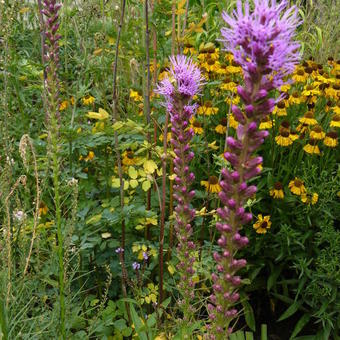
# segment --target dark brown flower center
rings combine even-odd
[[[267,221],[262,221],[260,227],[264,229],[267,228],[268,224]]]
[[[223,126],[227,126],[227,122],[228,122],[227,118],[223,118],[220,120],[220,124]]]
[[[280,101],[277,105],[277,107],[281,109],[285,108],[285,102],[284,101]]]
[[[337,132],[333,131],[331,131],[327,133],[326,136],[333,139],[337,139],[338,135]]]
[[[210,176],[208,180],[208,182],[210,185],[214,185],[218,184],[218,178],[215,176]]]
[[[308,144],[312,146],[316,146],[318,142],[317,140],[313,139],[309,139],[309,140]]]
[[[280,131],[280,134],[281,136],[286,138],[289,137],[289,131],[285,130],[281,130],[283,131]]]
[[[318,125],[316,126],[311,130],[317,133],[321,133],[322,132],[322,128]]]
[[[303,184],[301,180],[297,179],[295,179],[294,182],[294,186],[297,187],[301,187]]]
[[[194,121],[193,124],[194,127],[199,128],[202,126],[200,122],[196,121]]]
[[[291,124],[287,121],[283,121],[281,124],[282,127],[286,129],[289,129],[290,125]]]
[[[303,70],[299,69],[297,72],[298,75],[303,76],[305,73]]]
[[[337,115],[333,116],[332,121],[339,122],[340,120],[340,114],[335,114]]]
[[[280,183],[282,182],[276,182],[274,185],[274,189],[277,190],[282,190],[283,188],[282,184]]]
[[[314,118],[314,116],[313,112],[309,111],[306,113],[305,113],[304,117],[307,118]]]

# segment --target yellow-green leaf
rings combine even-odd
[[[138,181],[136,179],[132,179],[131,181],[130,179],[130,185],[133,189],[137,187],[138,185]]]
[[[130,178],[135,180],[137,178],[138,174],[138,173],[134,167],[132,166],[130,166],[128,170],[128,173]]]
[[[118,178],[112,178],[112,187],[115,188],[119,188],[120,186],[120,179]]]
[[[87,226],[89,224],[93,224],[97,223],[101,220],[102,214],[97,214],[99,215],[95,215],[89,218],[86,222]]]
[[[98,112],[91,112],[93,111],[88,112],[87,117],[92,118],[90,119],[104,120],[109,118],[109,115],[107,111],[101,108],[100,107]]]
[[[143,167],[145,171],[147,174],[151,174],[155,172],[154,171],[158,168],[157,167],[156,163],[152,160],[148,160],[144,162]]]
[[[149,180],[145,180],[147,181],[144,181],[142,185],[142,189],[145,191],[148,191],[151,187],[151,182]]]

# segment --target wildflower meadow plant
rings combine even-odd
[[[170,77],[163,79],[158,87],[157,92],[165,97],[165,106],[170,114],[172,126],[172,137],[171,142],[174,147],[175,158],[174,163],[175,182],[174,189],[174,198],[177,203],[175,209],[175,229],[178,240],[177,255],[179,261],[177,268],[180,274],[180,282],[179,287],[182,294],[182,300],[180,300],[180,308],[183,313],[183,320],[189,323],[193,316],[192,301],[194,297],[194,282],[192,279],[194,272],[193,264],[195,260],[193,253],[195,247],[194,243],[190,238],[193,232],[191,222],[195,215],[195,210],[189,204],[196,193],[189,188],[195,178],[194,174],[190,172],[189,165],[194,156],[189,144],[194,134],[193,129],[189,127],[191,118],[196,110],[196,105],[191,103],[193,96],[199,92],[203,81],[200,71],[196,65],[188,58],[181,55],[169,58],[171,62],[170,73]]]
[[[243,282],[236,272],[247,264],[246,259],[235,259],[237,251],[248,244],[248,239],[240,235],[240,231],[243,225],[251,221],[253,215],[245,210],[245,202],[256,193],[257,189],[256,185],[248,185],[247,182],[259,174],[262,158],[254,154],[268,135],[267,130],[258,130],[260,122],[273,111],[276,100],[270,96],[272,91],[279,88],[284,82],[286,76],[292,72],[299,59],[299,44],[293,41],[295,30],[298,24],[296,7],[287,8],[289,2],[285,1],[278,3],[274,0],[255,0],[252,13],[248,1],[243,6],[240,0],[237,4],[237,9],[230,17],[227,13],[223,13],[223,18],[227,25],[222,31],[223,42],[227,50],[233,54],[236,62],[242,67],[244,76],[244,86],[238,86],[237,91],[243,102],[244,110],[237,106],[232,105],[232,111],[239,124],[236,131],[236,136],[227,138],[227,152],[223,155],[230,164],[230,168],[223,168],[221,173],[222,177],[220,184],[222,191],[218,194],[223,206],[217,210],[220,219],[215,226],[221,234],[217,242],[222,251],[214,253],[214,258],[217,264],[216,268],[217,272],[212,274],[213,290],[208,307],[211,323],[208,328],[210,339],[226,339],[232,331],[232,321],[237,317],[238,311],[233,307],[239,298],[237,287]]]

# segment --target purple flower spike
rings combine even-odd
[[[282,79],[294,70],[295,64],[299,62],[300,55],[298,51],[300,44],[293,41],[295,34],[295,30],[299,23],[298,16],[298,12],[295,6],[287,9],[288,1],[284,0],[279,3],[274,0],[254,0],[255,9],[251,14],[249,10],[249,4],[247,1],[242,7],[242,2],[238,0],[237,5],[237,9],[230,17],[225,11],[222,16],[228,26],[221,30],[223,41],[227,50],[233,53],[236,62],[240,64],[244,72],[249,74],[245,77],[251,76],[254,77],[254,73],[258,76],[266,74],[268,79],[272,76],[274,77],[273,82],[275,86],[282,84]],[[257,71],[261,71],[260,75]]]
[[[247,181],[260,174],[262,158],[253,154],[264,141],[268,135],[268,131],[258,131],[259,122],[271,112],[275,104],[274,98],[270,98],[270,91],[275,89],[282,84],[285,76],[292,72],[299,58],[298,48],[299,44],[293,40],[298,23],[296,6],[287,10],[288,0],[282,0],[278,5],[275,0],[254,0],[255,9],[251,13],[248,1],[244,5],[238,0],[236,9],[231,16],[223,12],[223,18],[228,27],[222,29],[222,35],[225,48],[233,54],[235,61],[242,66],[244,77],[244,86],[239,86],[237,90],[245,108],[243,113],[239,107],[234,105],[231,109],[239,123],[236,133],[236,137],[227,139],[228,151],[223,155],[233,169],[221,169],[222,178],[220,185],[222,190],[219,194],[221,206],[217,211],[219,219],[215,227],[221,234],[217,242],[220,247],[220,252],[213,255],[216,265],[216,271],[212,274],[213,292],[208,309],[211,322],[208,328],[209,332],[208,338],[217,340],[228,339],[232,329],[232,322],[238,315],[237,310],[233,307],[238,300],[237,288],[242,282],[240,276],[236,275],[237,271],[246,265],[246,260],[234,258],[237,251],[248,244],[248,238],[240,234],[243,225],[249,223],[252,218],[252,214],[246,212],[244,207],[248,199],[256,194],[257,189],[255,185],[248,186]]]
[[[194,310],[192,303],[194,284],[192,277],[195,272],[193,265],[195,259],[194,255],[195,245],[190,239],[193,232],[191,223],[195,215],[195,210],[191,208],[190,203],[196,193],[190,187],[196,176],[189,170],[189,165],[195,154],[191,150],[190,143],[193,136],[193,130],[188,128],[190,119],[194,115],[197,105],[191,103],[193,96],[199,93],[202,86],[203,80],[199,68],[186,56],[179,55],[170,58],[171,64],[169,71],[171,78],[166,78],[161,81],[157,89],[158,93],[164,96],[165,100],[164,106],[166,107],[170,115],[172,126],[172,137],[171,142],[174,146],[175,157],[173,161],[174,165],[174,172],[176,175],[173,195],[175,202],[175,223],[174,227],[178,241],[177,254],[179,261],[177,267],[180,277],[179,287],[182,298],[179,302],[179,306],[183,314],[183,320],[189,324],[194,318]]]

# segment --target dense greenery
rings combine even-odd
[[[50,143],[51,122],[47,114],[48,98],[45,89],[41,42],[43,37],[38,5],[35,1],[6,0],[0,2],[0,203],[0,248],[3,255],[0,260],[0,339],[41,339],[56,338],[56,334],[68,339],[202,339],[208,319],[206,307],[212,284],[210,274],[214,267],[212,253],[216,247],[216,227],[220,169],[227,163],[223,157],[226,135],[234,135],[237,123],[230,111],[230,104],[239,102],[236,86],[242,82],[242,70],[220,44],[221,13],[235,8],[234,1],[195,0],[191,1],[149,0],[147,20],[144,1],[131,0],[126,2],[113,0],[63,1],[60,18],[60,111],[57,150]],[[292,83],[281,88],[283,97],[268,121],[263,121],[259,129],[268,129],[270,135],[257,153],[263,157],[262,172],[255,180],[259,190],[248,202],[248,208],[256,218],[243,231],[251,242],[240,253],[249,262],[242,272],[241,301],[237,308],[242,311],[234,329],[260,334],[261,324],[267,324],[270,339],[340,339],[340,185],[339,150],[340,106],[339,1],[325,1],[298,3],[304,23],[297,29],[304,59],[291,76]],[[196,176],[194,184],[196,195],[192,203],[197,212],[194,222],[194,239],[197,244],[194,306],[197,311],[196,320],[189,328],[181,327],[181,310],[176,302],[179,298],[175,232],[173,228],[173,172],[171,143],[163,143],[166,115],[160,98],[153,90],[166,73],[168,58],[174,52],[189,55],[196,61],[206,78],[203,94],[195,100],[199,106],[191,125],[195,132],[192,146],[196,156],[191,164]],[[65,304],[60,300],[60,280],[64,283]],[[60,310],[66,313],[64,332],[60,324]],[[60,209],[55,199],[56,183],[60,192]],[[57,235],[58,213],[63,236]],[[60,255],[64,268],[64,277],[60,279]],[[119,55],[115,56],[120,27]],[[56,176],[54,160],[58,162],[60,173]],[[117,61],[117,78],[112,74]],[[164,245],[160,232],[164,228]],[[161,208],[164,193],[165,209]]]

